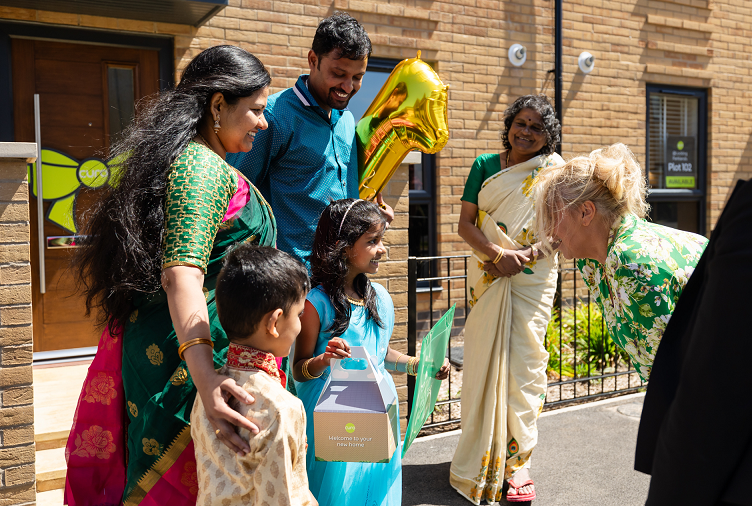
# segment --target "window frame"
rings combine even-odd
[[[650,99],[651,93],[658,93],[691,96],[698,99],[697,161],[698,177],[697,189],[653,189],[648,186],[647,203],[670,202],[698,202],[698,232],[702,235],[706,235],[707,223],[707,137],[707,105],[708,89],[648,83],[646,87],[646,110],[645,147],[646,151],[645,168],[644,166],[646,182],[649,176],[648,169],[650,161]]]

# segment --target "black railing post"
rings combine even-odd
[[[407,338],[407,354],[411,356],[416,356],[417,326],[417,259],[414,257],[408,257],[408,315]],[[408,409],[407,416],[410,417],[415,386],[415,377],[407,375],[407,403]]]

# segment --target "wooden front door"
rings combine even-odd
[[[131,121],[137,99],[158,91],[158,53],[154,50],[25,39],[12,39],[12,64],[15,141],[35,142],[34,94],[39,94],[43,176],[45,293],[40,293],[40,280],[35,169],[30,170],[31,249],[34,332],[34,352],[49,351],[96,346],[98,337],[93,318],[85,318],[83,298],[75,292],[75,282],[69,267],[72,248],[67,247],[80,228],[80,220],[97,192],[79,193],[82,188],[101,188],[107,186],[109,175],[106,160],[110,143]]]

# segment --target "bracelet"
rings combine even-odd
[[[214,346],[214,342],[210,339],[204,338],[195,338],[185,342],[179,346],[178,351],[179,358],[182,360],[185,360],[183,356],[185,350],[195,345],[202,344],[210,345],[213,350]]]
[[[405,355],[400,352],[397,353],[400,353],[399,357],[393,362],[389,362],[385,360],[384,364],[386,369],[395,371],[400,372],[404,372],[404,370],[400,370],[400,364],[399,359],[403,356]]]
[[[395,369],[397,372],[406,373],[407,371],[407,366],[409,362],[410,357],[404,354],[400,353],[400,356],[395,363]],[[400,362],[399,359],[403,356],[407,357],[407,360],[404,362]]]
[[[406,365],[406,370],[405,372],[409,375],[413,376],[417,376],[419,363],[420,359],[417,357],[410,357]]]
[[[533,244],[532,246],[531,244],[531,250],[533,257],[533,259],[537,259],[539,252],[538,248]]]
[[[505,252],[503,248],[501,248],[500,252],[492,262],[493,264],[497,264],[503,257]]]
[[[318,378],[320,378],[323,374],[323,372],[316,376],[311,375],[309,371],[308,372],[308,367],[309,363],[315,358],[310,358],[304,362],[302,366],[302,373],[304,377],[307,380],[312,380]]]

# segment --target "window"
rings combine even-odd
[[[429,155],[416,151],[408,154],[403,163],[408,164],[409,172],[409,243],[408,252],[409,256],[434,256],[436,252],[435,223],[436,219],[433,175],[435,164],[435,155]],[[392,70],[399,61],[386,59],[372,58],[368,62],[367,70],[361,87],[357,94],[351,99],[348,108],[354,115],[356,122],[361,118],[387,79]],[[429,262],[421,262],[419,265],[418,278],[429,277]]]
[[[436,224],[436,217],[434,199],[434,183],[433,179],[435,156],[417,152],[408,154],[409,168],[409,239],[408,256],[423,257],[436,255],[436,240],[435,236]],[[429,262],[419,262],[417,277],[421,278],[437,276],[435,261]],[[419,283],[419,287],[424,284]]]
[[[132,121],[135,114],[135,92],[134,67],[126,67],[107,65],[108,119],[110,146],[119,139],[122,133]]]
[[[648,201],[651,205],[650,218],[656,223],[701,234],[705,234],[705,207],[707,96],[705,90],[678,87],[647,85],[647,175],[649,186]]]

